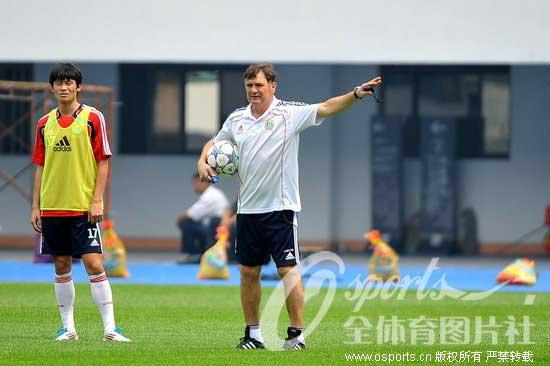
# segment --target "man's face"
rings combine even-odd
[[[81,91],[81,86],[77,86],[76,81],[71,79],[67,79],[63,80],[58,80],[54,81],[52,89],[58,103],[68,104],[73,102],[77,97],[77,93]]]
[[[253,106],[262,106],[269,105],[272,101],[276,88],[276,82],[268,82],[263,72],[261,71],[253,78],[245,80],[245,88],[248,102]]]

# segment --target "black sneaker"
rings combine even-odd
[[[255,339],[250,337],[250,330],[248,325],[245,329],[245,336],[241,338],[239,344],[235,347],[238,349],[250,349],[248,350],[257,349],[265,349],[265,347],[263,343]]]
[[[290,326],[287,330],[288,339],[287,337],[283,346],[284,351],[285,350],[302,350],[306,348],[305,344],[301,341],[304,338],[299,336],[302,334],[302,330],[297,328],[291,327]]]

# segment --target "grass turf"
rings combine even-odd
[[[75,318],[80,340],[69,342],[56,342],[52,340],[60,325],[52,284],[34,284],[0,283],[0,365],[262,365],[329,365],[348,364],[344,355],[354,353],[415,353],[417,361],[421,353],[432,354],[433,362],[358,362],[363,364],[424,365],[455,365],[478,364],[471,362],[435,362],[436,351],[481,351],[483,365],[528,364],[521,362],[498,363],[496,358],[486,362],[487,351],[532,351],[534,358],[532,365],[550,365],[550,322],[548,310],[550,306],[550,294],[537,294],[535,303],[530,306],[523,305],[524,293],[498,293],[482,301],[469,302],[446,299],[440,301],[416,300],[416,292],[408,292],[405,301],[376,299],[370,301],[357,313],[352,313],[355,303],[345,299],[345,290],[338,290],[329,311],[319,326],[307,340],[308,350],[291,352],[245,351],[233,349],[242,333],[243,324],[238,287],[153,286],[113,284],[117,323],[134,342],[129,344],[115,344],[103,342],[101,321],[90,294],[89,286],[78,284],[76,290]],[[527,315],[535,326],[531,330],[532,345],[507,345],[504,330],[499,331],[499,345],[492,345],[486,336],[481,344],[457,345],[411,345],[409,341],[402,345],[376,344],[376,333],[371,333],[372,345],[349,345],[344,342],[352,340],[352,331],[343,327],[350,315],[364,316],[372,323],[376,323],[378,316],[398,316],[400,320],[424,317],[438,319],[442,316],[467,316],[473,324],[474,316],[481,316],[486,324],[490,315],[494,315],[499,323],[503,323],[510,314],[518,318]],[[306,323],[311,321],[323,301],[325,290],[306,303]],[[280,321],[280,334],[283,338],[288,321],[284,310]],[[272,289],[264,289],[263,300],[267,299]]]

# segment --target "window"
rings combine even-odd
[[[154,92],[153,112],[153,123],[151,141],[151,149],[158,152],[180,151],[182,149],[181,128],[181,110],[182,90],[181,86],[182,82],[179,73],[164,71],[157,71],[156,76]]]
[[[510,98],[509,75],[495,74],[486,74],[482,92],[482,109],[485,122],[485,131],[484,135],[485,149],[485,153],[489,155],[509,154],[510,138],[510,125],[511,113],[509,105]]]
[[[32,100],[30,91],[26,91],[9,89],[0,89],[0,154],[28,154],[33,146],[34,132],[34,125],[41,114],[42,110],[32,110]],[[30,64],[0,64],[0,80],[17,81],[33,81],[33,66]]]
[[[122,106],[121,117],[120,149],[121,153],[156,154],[199,153],[204,144],[217,133],[226,117],[236,108],[246,104],[246,98],[243,87],[242,78],[245,66],[192,65],[124,64],[120,66],[120,85]]]
[[[203,146],[212,136],[216,134],[220,126],[220,82],[218,72],[212,71],[195,71],[186,73],[185,96],[185,132],[187,139],[187,148],[190,150],[200,150]]]
[[[424,117],[455,117],[458,124],[458,156],[467,158],[476,157],[505,157],[509,156],[510,136],[510,68],[505,66],[382,66],[382,73],[384,80],[384,103],[382,107],[382,114],[404,116],[407,120],[404,130],[404,150],[406,156],[415,157],[419,155],[419,120]]]
[[[172,75],[171,73],[160,71],[157,75],[155,91],[154,108],[154,131],[159,134],[174,133],[180,133],[180,128],[179,124],[180,116],[181,85],[181,81],[178,74]]]

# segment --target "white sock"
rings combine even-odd
[[[251,325],[250,327],[249,325],[250,333],[250,337],[255,339],[260,342],[264,343],[264,340],[262,335],[261,330],[259,325]]]
[[[75,332],[74,315],[73,316],[75,294],[75,290],[71,272],[59,275],[56,274],[54,282],[55,287],[55,291],[58,307],[63,325],[69,331]]]
[[[105,273],[104,272],[99,274],[89,276],[92,296],[101,315],[104,326],[104,330],[105,334],[112,332],[115,328],[114,311],[110,284]]]

